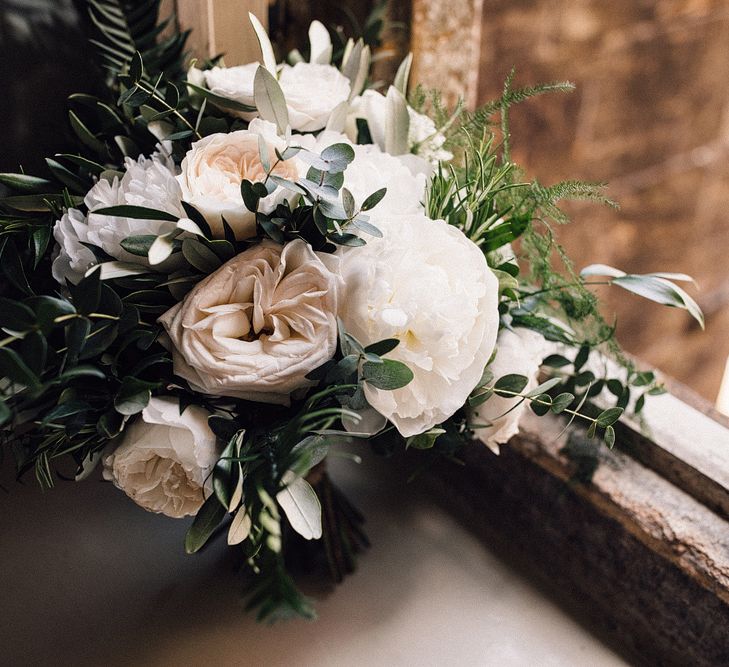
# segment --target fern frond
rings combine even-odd
[[[488,102],[469,114],[464,118],[463,127],[471,129],[490,127],[494,124],[493,115],[505,109],[509,109],[512,105],[520,103],[533,97],[552,92],[572,92],[576,87],[570,82],[555,82],[518,88],[511,88],[511,76],[507,81],[509,85],[505,85],[502,95],[498,98]]]
[[[152,77],[164,73],[167,78],[175,78],[183,72],[184,50],[188,32],[174,31],[170,37],[160,41],[160,34],[174,24],[174,16],[159,21],[161,0],[82,0],[81,4],[86,8],[93,36],[89,41],[97,48],[104,68],[108,70],[110,84],[115,80],[117,75],[125,71],[136,51],[141,54],[148,72]]]

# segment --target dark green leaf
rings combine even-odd
[[[39,331],[31,331],[25,335],[19,346],[19,351],[22,357],[26,362],[29,368],[37,375],[41,377],[45,369],[48,346],[46,339]]]
[[[120,414],[127,415],[132,415],[140,412],[148,405],[151,395],[150,384],[127,375],[122,381],[122,383],[114,399],[114,407]]]
[[[76,313],[74,306],[65,299],[46,296],[38,296],[25,301],[35,312],[38,325],[43,333],[48,335],[53,328],[57,325],[55,321],[57,318]]]
[[[27,386],[30,390],[37,390],[40,386],[40,381],[38,377],[28,366],[15,351],[3,346],[0,350],[0,377],[5,377],[18,384]]]
[[[23,332],[31,330],[35,323],[35,314],[32,309],[20,302],[2,297],[0,297],[0,327],[6,328],[16,332]]]
[[[121,247],[128,252],[135,255],[146,257],[152,244],[156,239],[157,235],[136,235],[127,237],[120,242]]]
[[[231,497],[236,481],[238,466],[230,459],[236,455],[236,438],[232,438],[222,452],[220,458],[215,465],[213,471],[213,489],[220,503],[227,508],[230,504]]]
[[[24,174],[6,173],[0,173],[0,183],[15,191],[30,194],[39,194],[53,189],[54,185],[48,180]]]
[[[367,346],[364,348],[365,352],[374,354],[379,356],[383,356],[396,348],[400,342],[398,339],[391,338],[382,340]]]
[[[589,356],[590,351],[590,347],[584,344],[580,349],[575,359],[574,363],[574,367],[576,372],[580,370],[584,365],[587,361]]]
[[[546,414],[550,411],[552,401],[551,397],[547,393],[542,395],[538,396],[531,402],[530,406],[533,412],[539,416],[542,416]]]
[[[433,428],[426,432],[415,436],[409,437],[406,441],[406,448],[421,449],[419,450],[431,449],[440,435],[444,434],[446,431],[441,428]]]
[[[563,367],[571,364],[572,362],[564,356],[556,354],[551,354],[542,361],[543,365],[556,368]]]
[[[101,296],[101,283],[100,279],[101,271],[98,268],[90,273],[81,280],[76,285],[68,284],[68,288],[71,294],[73,303],[77,312],[84,314],[89,314],[95,312],[98,308]]]
[[[221,260],[212,250],[198,240],[191,238],[185,238],[182,244],[182,252],[184,257],[193,267],[206,274],[211,273],[221,266]]]
[[[119,205],[92,210],[92,214],[124,217],[145,220],[155,220],[177,222],[178,218],[174,215],[167,212],[146,207],[130,205]]]
[[[568,392],[564,392],[555,397],[552,402],[551,411],[555,414],[559,414],[571,405],[575,399],[574,395]]]
[[[206,89],[191,83],[188,81],[186,85],[212,103],[217,107],[223,109],[250,113],[256,111],[256,107],[244,104],[236,101],[213,93]]]
[[[89,320],[85,318],[78,317],[69,321],[65,329],[65,341],[67,350],[66,354],[67,358],[67,365],[71,365],[75,364],[85,344],[91,328],[91,324]]]
[[[9,421],[12,417],[12,413],[10,409],[7,405],[4,400],[0,399],[0,425],[3,425]]]
[[[604,438],[606,445],[611,448],[615,445],[615,432],[613,426],[607,426],[605,431]]]
[[[197,514],[185,537],[185,549],[188,554],[194,553],[200,550],[208,540],[226,515],[226,507],[221,505],[216,495],[212,494],[205,502],[200,509]]]
[[[614,407],[605,410],[599,414],[596,420],[599,425],[603,427],[606,427],[611,425],[618,421],[623,412],[623,409],[618,407]]]
[[[47,226],[43,226],[35,229],[32,233],[31,237],[33,245],[34,255],[34,269],[36,268],[46,252],[51,236],[51,228]]]
[[[363,211],[367,211],[373,208],[383,199],[387,192],[387,188],[381,188],[367,197],[362,204],[361,209]]]
[[[207,222],[204,217],[195,207],[188,203],[183,201],[182,206],[186,214],[200,229],[207,238],[212,239],[212,232]]]
[[[257,212],[260,199],[260,195],[256,189],[254,189],[254,183],[246,179],[243,179],[240,186],[242,198],[247,209],[252,212]]]
[[[499,395],[508,397],[514,394],[520,394],[524,389],[528,383],[528,378],[525,376],[517,374],[507,374],[497,380],[494,386],[494,391]]]

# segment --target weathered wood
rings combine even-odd
[[[254,13],[265,27],[268,25],[268,0],[175,0],[179,26],[183,29],[192,28],[189,44],[192,55],[201,59],[223,54],[226,65],[231,66],[252,62],[260,58],[260,50],[253,30],[248,19],[248,12]]]
[[[478,442],[464,451],[465,466],[446,464],[425,479],[427,484],[440,490],[442,501],[494,546],[499,544],[527,570],[634,659],[650,664],[715,666],[729,663],[729,522],[657,472],[650,469],[624,452],[600,448],[600,464],[590,485],[570,481],[574,467],[560,451],[567,441],[560,420],[528,416],[524,419],[523,432],[502,449],[501,456],[494,455]]]
[[[432,2],[428,0],[412,0],[411,49],[413,53],[412,80],[430,88],[437,88],[442,92],[444,101],[452,107],[461,96],[465,99],[467,108],[475,108],[477,97],[482,24],[483,0],[454,0],[450,2]]]

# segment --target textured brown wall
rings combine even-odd
[[[702,0],[612,0],[549,0],[500,2],[485,0],[483,5],[478,101],[496,96],[512,64],[516,67],[521,84],[568,78],[578,85],[572,95],[529,102],[513,114],[515,154],[539,179],[578,178],[610,182],[610,194],[622,204],[619,212],[584,206],[571,207],[577,224],[562,229],[560,237],[580,265],[600,261],[631,271],[644,272],[667,269],[692,274],[701,286],[697,297],[707,316],[707,332],[703,332],[683,315],[613,291],[606,294],[607,315],[617,312],[621,342],[632,352],[689,384],[713,401],[716,396],[729,347],[729,2]]]

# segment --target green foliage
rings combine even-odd
[[[175,20],[173,16],[160,20],[160,10],[161,0],[82,0],[86,7],[94,36],[89,40],[98,50],[101,63],[109,72],[109,83],[114,86],[114,77],[129,69],[137,52],[141,54],[150,76],[162,74],[169,77],[180,77],[183,71],[184,49],[189,32],[172,31],[169,37],[160,40],[160,35],[174,25]],[[137,72],[141,72],[141,67],[137,66]]]

